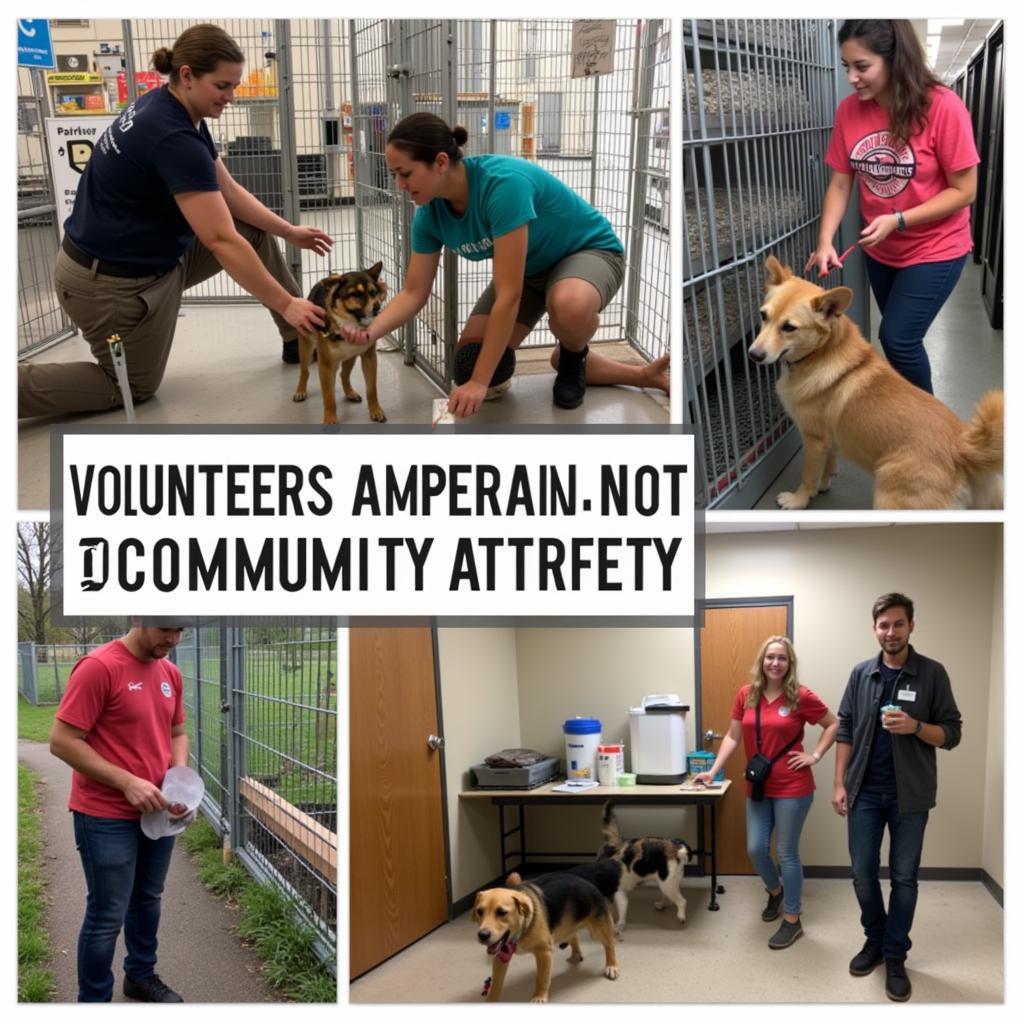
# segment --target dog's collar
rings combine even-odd
[[[814,352],[810,352],[796,360],[782,360],[787,366],[791,367],[796,365],[803,361],[807,358],[811,356]]]

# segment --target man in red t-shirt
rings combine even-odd
[[[112,964],[117,938],[123,925],[127,952],[124,964],[124,995],[144,1002],[183,1002],[182,998],[161,981],[155,972],[161,897],[173,847],[173,835],[152,841],[142,831],[139,820],[144,813],[167,809],[173,814],[184,814],[186,808],[168,804],[160,790],[167,768],[188,765],[188,752],[181,673],[166,657],[182,638],[181,620],[133,619],[128,633],[86,655],[74,666],[50,734],[50,750],[74,769],[69,804],[88,889],[86,911],[79,937],[77,956],[80,1002],[107,1002],[113,998]]]

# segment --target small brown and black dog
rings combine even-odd
[[[507,877],[506,886],[482,891],[477,894],[473,914],[478,940],[493,958],[492,977],[487,999],[494,1002],[500,997],[509,962],[515,952],[533,953],[537,972],[533,1002],[548,1002],[555,944],[570,944],[572,951],[568,963],[578,963],[583,959],[576,933],[583,926],[604,946],[606,960],[604,976],[613,980],[620,976],[616,957],[614,931],[608,902],[590,882],[571,874],[556,871],[526,883],[514,872]]]
[[[973,416],[966,424],[938,399],[904,379],[863,337],[854,323],[844,313],[853,296],[849,287],[825,289],[795,276],[771,255],[767,260],[767,289],[761,308],[762,328],[747,353],[757,364],[783,364],[775,389],[804,441],[802,478],[797,491],[779,493],[775,500],[782,509],[804,509],[817,493],[828,490],[836,470],[838,450],[874,475],[874,508],[901,509],[1002,508],[1003,393],[992,389],[981,398]]]
[[[366,387],[368,411],[372,421],[385,422],[386,416],[377,398],[377,357],[375,344],[361,345],[346,341],[341,327],[346,325],[365,329],[380,311],[386,292],[386,285],[380,278],[382,263],[378,262],[366,271],[356,271],[326,277],[316,284],[308,296],[310,301],[324,308],[326,312],[326,326],[314,334],[299,335],[300,377],[292,401],[299,402],[306,400],[310,364],[315,350],[321,387],[325,425],[338,423],[335,393],[335,380],[340,364],[342,388],[347,402],[360,402],[362,396],[351,387],[350,376],[356,357],[360,358]]]
[[[676,907],[676,918],[680,924],[686,924],[686,901],[681,888],[685,865],[693,857],[690,848],[682,840],[653,837],[623,839],[614,812],[614,801],[607,801],[604,807],[602,826],[604,843],[599,851],[597,861],[571,869],[573,873],[589,880],[614,904],[617,916],[616,933],[620,937],[625,927],[629,892],[647,881],[656,882],[663,897],[655,902],[655,908],[660,911],[670,902]]]

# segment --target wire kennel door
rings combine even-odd
[[[18,68],[17,141],[18,174],[17,179],[18,323],[17,351],[19,359],[73,334],[74,328],[60,307],[52,283],[54,263],[60,239],[56,200],[47,149],[44,122],[47,115],[47,104],[41,71]]]
[[[384,265],[390,284],[400,289],[411,250],[412,203],[393,189],[384,157],[387,133],[398,120],[416,111],[429,111],[468,130],[465,154],[498,153],[536,161],[579,193],[609,218],[627,251],[626,284],[602,314],[597,340],[624,340],[650,359],[668,349],[670,258],[668,231],[668,117],[670,78],[668,22],[618,21],[615,32],[613,73],[591,78],[571,78],[572,21],[416,21],[351,22],[357,220],[361,243],[376,255],[400,253],[397,266]],[[470,263],[445,252],[430,298],[418,317],[404,328],[399,340],[407,357],[444,388],[451,382],[451,360],[457,335],[492,274],[491,262]],[[544,318],[525,344],[539,346],[555,344]]]
[[[837,102],[835,24],[832,20],[765,19],[761,20],[683,20],[683,277],[684,419],[700,427],[698,503],[703,506],[750,507],[794,452],[799,440],[774,392],[778,369],[754,366],[745,355],[757,328],[765,278],[764,261],[770,253],[799,273],[816,245],[818,220],[829,174],[824,161]]]

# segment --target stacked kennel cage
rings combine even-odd
[[[845,93],[835,40],[834,20],[763,19],[759,20],[684,20],[682,45],[683,157],[683,329],[684,419],[699,428],[697,502],[702,507],[751,508],[799,447],[799,437],[775,395],[778,368],[754,366],[745,354],[758,329],[767,255],[773,254],[800,274],[816,242],[821,205],[829,176],[825,156],[838,98]],[[867,284],[861,260],[853,258],[844,272],[830,275],[827,285],[848,284],[858,297],[852,314],[867,331]],[[836,244],[846,246],[858,236],[853,201]]]
[[[1004,71],[1003,22],[994,26],[951,87],[961,96],[971,115],[975,140],[981,160],[978,170],[977,196],[972,209],[973,260],[982,267],[981,282],[982,296],[992,327],[1001,329],[1003,320],[1003,147],[1003,83]]]

